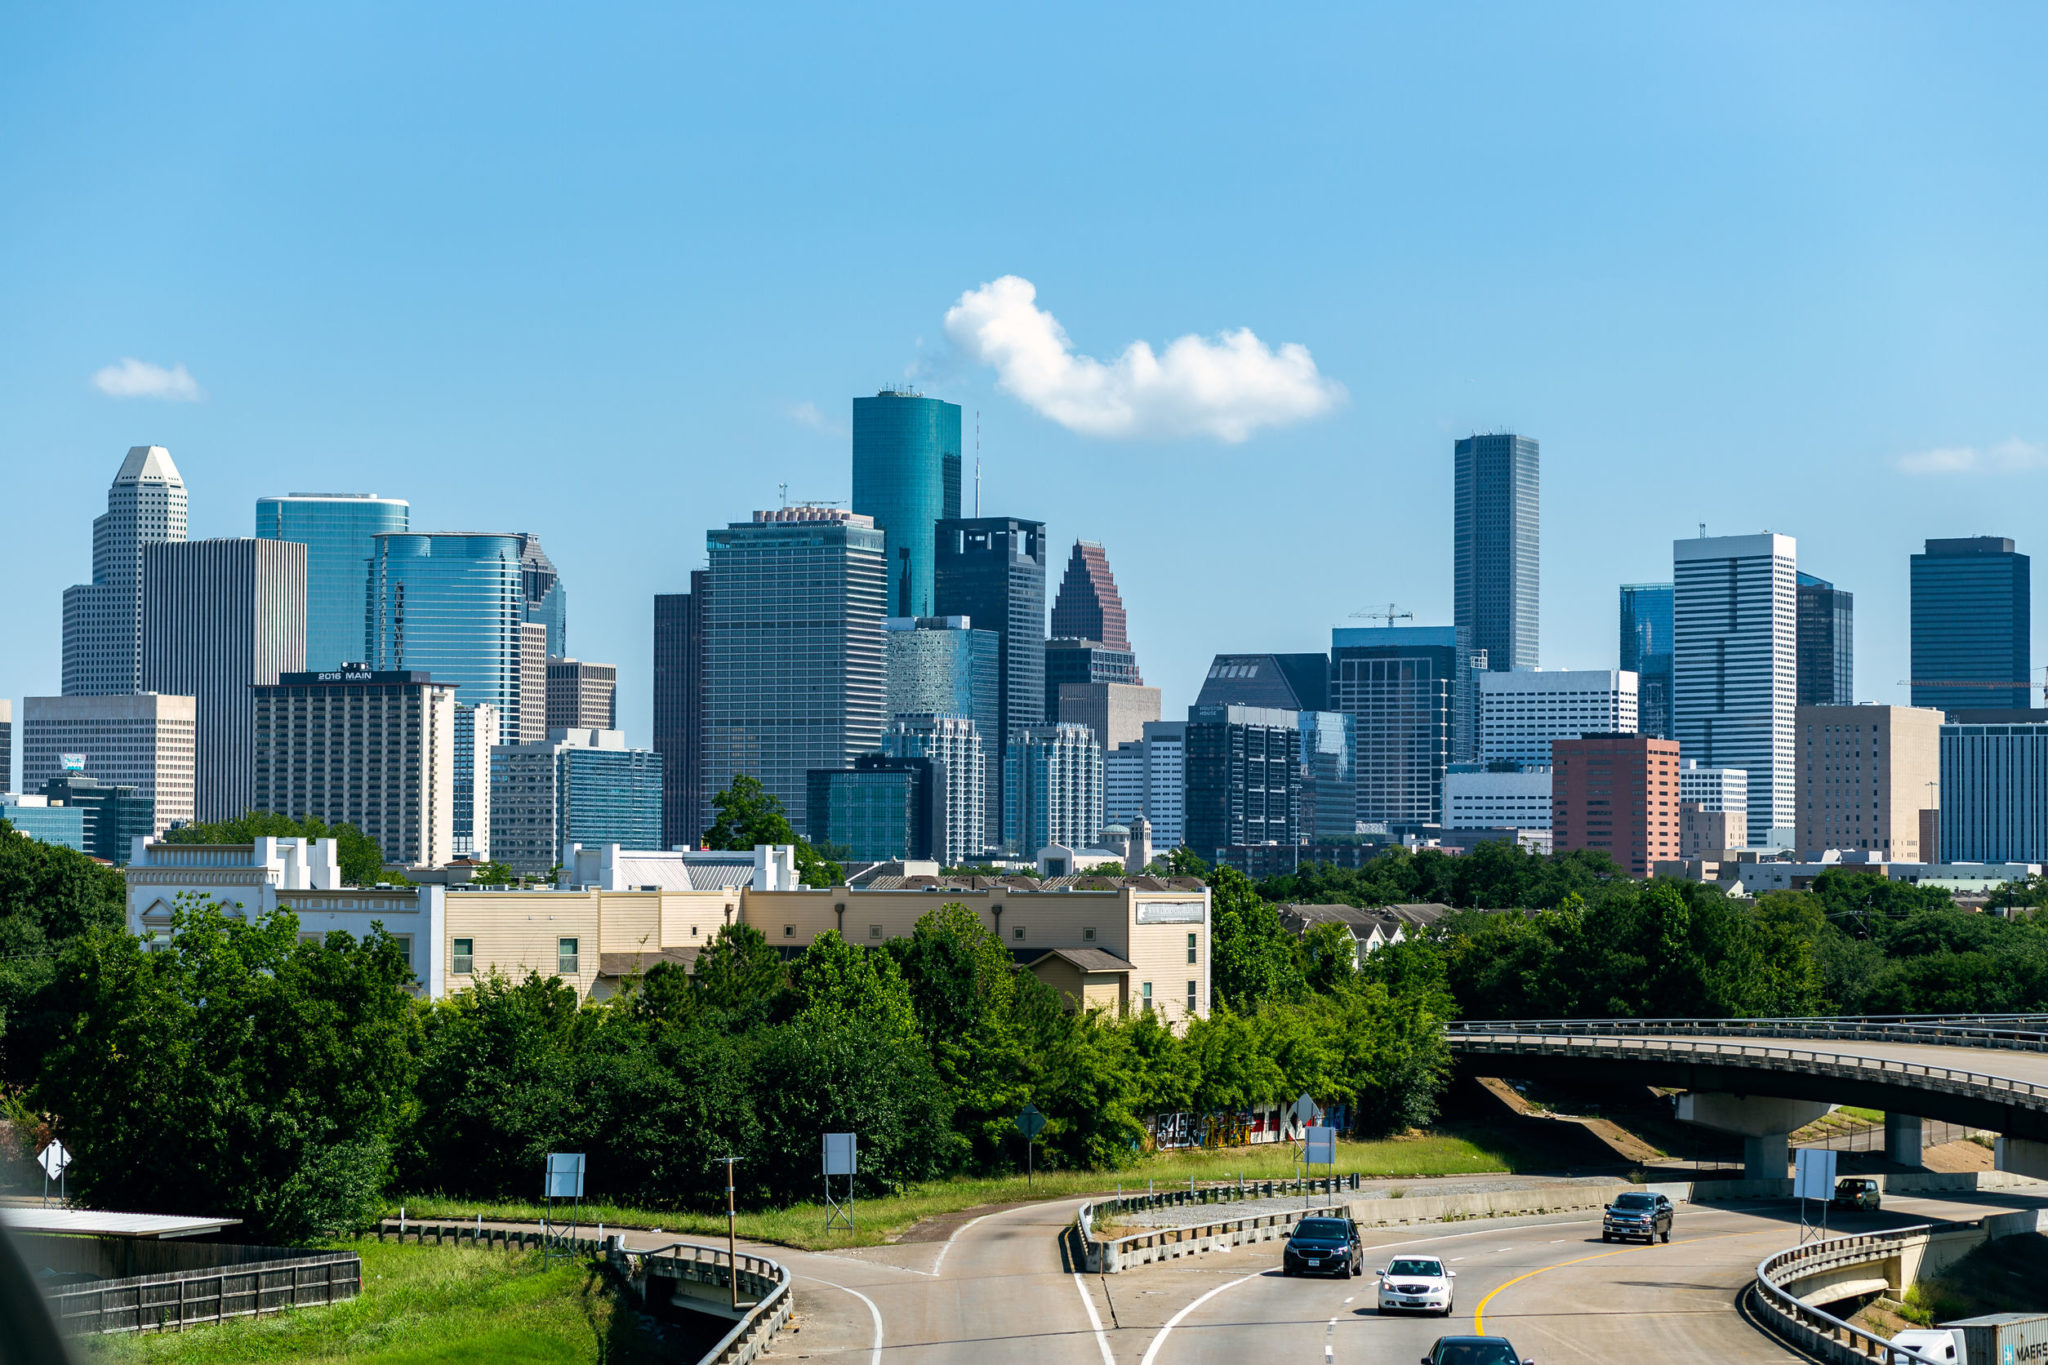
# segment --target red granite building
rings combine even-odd
[[[1677,859],[1680,849],[1679,743],[1638,734],[1591,734],[1578,739],[1553,741],[1553,850],[1595,849],[1608,852],[1619,866],[1636,877],[1648,877],[1656,861]]]
[[[1113,650],[1127,651],[1131,649],[1126,630],[1126,614],[1101,544],[1077,540],[1051,613],[1050,637],[1056,639],[1083,639],[1097,641]]]

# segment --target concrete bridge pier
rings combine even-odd
[[[2040,1140],[2001,1136],[1996,1139],[1995,1169],[2038,1179],[2048,1180],[2048,1143]]]
[[[1921,1118],[1887,1111],[1885,1115],[1885,1154],[1888,1161],[1910,1167],[1920,1167],[1923,1163],[1923,1135]]]
[[[1714,1130],[1744,1137],[1744,1178],[1751,1180],[1784,1180],[1788,1177],[1789,1134],[1831,1111],[1836,1106],[1818,1101],[1740,1095],[1718,1092],[1688,1092],[1679,1096],[1675,1117]]]

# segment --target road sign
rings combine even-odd
[[[1796,1151],[1794,1198],[1832,1200],[1837,1171],[1839,1154],[1830,1149],[1801,1148]]]
[[[38,1156],[37,1161],[49,1179],[59,1179],[72,1160],[71,1155],[60,1140],[53,1140]]]
[[[1305,1091],[1294,1103],[1291,1110],[1293,1117],[1301,1124],[1306,1126],[1313,1120],[1318,1108],[1312,1096]]]
[[[1305,1136],[1306,1148],[1304,1156],[1305,1164],[1312,1166],[1318,1164],[1329,1166],[1334,1165],[1336,1129],[1328,1126],[1312,1126],[1307,1128]]]
[[[551,1153],[547,1155],[544,1185],[544,1199],[580,1199],[584,1194],[585,1154]]]
[[[856,1174],[857,1166],[856,1135],[852,1133],[828,1133],[823,1135],[823,1174],[827,1176],[852,1176]]]
[[[1019,1131],[1029,1140],[1034,1140],[1047,1122],[1046,1116],[1033,1105],[1028,1103],[1014,1120]]]

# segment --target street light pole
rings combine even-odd
[[[734,1174],[735,1157],[729,1156],[723,1159],[727,1167],[729,1280],[731,1306],[736,1313],[739,1307],[738,1284],[738,1270],[736,1244],[736,1220]]]

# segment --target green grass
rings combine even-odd
[[[1155,1155],[1122,1172],[1041,1171],[1028,1184],[1024,1176],[987,1179],[965,1177],[917,1185],[890,1197],[858,1201],[854,1209],[855,1230],[824,1235],[824,1205],[807,1203],[780,1209],[741,1213],[735,1222],[741,1238],[811,1250],[880,1244],[893,1239],[923,1219],[993,1204],[1145,1189],[1149,1180],[1160,1190],[1196,1181],[1285,1179],[1298,1175],[1287,1148],[1278,1145]],[[1477,1125],[1448,1131],[1376,1141],[1339,1141],[1335,1173],[1376,1177],[1413,1177],[1504,1172],[1544,1165],[1544,1154],[1491,1128]],[[727,1226],[724,1213],[655,1210],[587,1203],[579,1216],[585,1226],[667,1230],[681,1237],[724,1237]],[[544,1210],[531,1202],[462,1200],[432,1196],[408,1196],[402,1201],[408,1218],[430,1221],[480,1217],[493,1220],[537,1221]]]
[[[426,1362],[537,1363],[653,1360],[631,1313],[613,1313],[613,1299],[594,1267],[557,1260],[544,1268],[538,1254],[447,1247],[381,1244],[373,1240],[334,1244],[362,1255],[364,1291],[353,1301],[163,1335],[85,1337],[76,1344],[85,1361],[214,1362],[323,1361],[407,1365]]]

